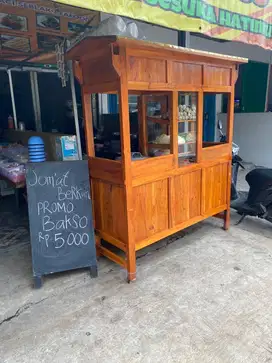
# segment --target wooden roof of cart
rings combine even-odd
[[[92,37],[88,36],[76,42],[68,49],[66,57],[73,60],[75,75],[84,89],[83,93],[117,93],[120,87],[120,82],[127,85],[129,92],[163,90],[181,90],[200,88],[204,91],[206,86],[209,92],[230,92],[236,81],[238,75],[237,65],[247,62],[247,59],[174,46],[115,36]]]
[[[104,47],[115,43],[115,44],[129,48],[146,49],[156,51],[163,51],[169,54],[175,55],[182,54],[186,54],[208,58],[218,59],[236,63],[236,64],[247,63],[249,59],[239,57],[216,53],[187,48],[176,46],[174,45],[140,40],[118,36],[86,36],[77,40],[67,51],[67,59],[71,59],[78,60],[82,57],[86,55],[86,53],[92,52],[92,53]]]

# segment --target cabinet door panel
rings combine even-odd
[[[227,202],[228,175],[229,163],[222,163],[209,167],[203,168],[203,200],[204,214],[212,214],[213,210],[215,210],[221,206],[226,206]]]
[[[201,212],[201,170],[197,170],[186,174],[180,175],[173,177],[171,185],[172,185],[170,195],[172,196],[173,222],[174,226],[178,225],[191,219],[200,216]]]
[[[135,238],[136,242],[141,241],[155,234],[168,229],[168,179],[154,182],[144,185],[138,186],[133,188],[133,198],[134,218],[133,218]]]

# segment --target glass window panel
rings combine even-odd
[[[180,166],[196,162],[196,150],[197,132],[196,134],[197,126],[197,92],[179,92],[178,99],[178,150],[179,164]]]

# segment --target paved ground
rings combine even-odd
[[[52,276],[45,279],[43,289],[37,290],[32,289],[30,248],[24,230],[23,243],[19,243],[17,234],[8,248],[0,248],[0,363],[137,363],[267,363],[272,361],[272,225],[260,220],[247,218],[239,227],[233,225],[229,232],[224,232],[220,227],[220,221],[211,219],[189,229],[174,237],[163,241],[142,252],[137,261],[138,269],[138,280],[129,286],[125,281],[125,273],[116,265],[104,259],[99,260],[99,277],[91,280],[87,271],[77,271]],[[241,172],[239,183],[240,190],[247,189]],[[233,213],[232,224],[238,219]],[[9,221],[8,225],[13,226],[7,213]],[[20,228],[26,228],[24,222]]]
[[[271,225],[255,220],[247,220],[240,228],[233,226],[228,233],[219,228],[217,221],[210,220],[191,229],[186,236],[178,240],[163,241],[150,252],[144,251],[143,256],[138,259],[138,281],[130,285],[125,282],[125,274],[119,267],[105,260],[99,261],[99,278],[91,280],[87,271],[79,271],[46,278],[44,286],[41,290],[33,290],[31,286],[31,262],[28,245],[22,245],[6,250],[0,254],[0,315],[2,319],[0,327],[0,363],[86,363],[170,362],[191,363],[253,363],[272,362],[272,250]]]

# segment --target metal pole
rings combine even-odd
[[[79,159],[82,160],[82,151],[80,135],[79,122],[77,105],[75,89],[74,77],[72,61],[69,61],[70,79],[71,90],[72,96],[73,109],[75,124],[76,134],[78,149]]]
[[[42,132],[41,113],[40,105],[39,90],[38,85],[37,72],[32,72],[31,70],[30,75],[31,88],[32,94],[32,98],[34,114],[35,119],[36,131],[41,132]]]
[[[18,129],[17,117],[16,110],[14,94],[13,83],[12,78],[11,71],[9,68],[7,71],[9,79],[9,83],[10,89],[11,97],[13,112],[13,117],[14,121],[15,129]]]
[[[268,68],[267,82],[266,95],[265,109],[264,112],[268,112],[269,111],[268,109],[269,105],[270,87],[271,69],[272,63],[272,52],[270,52],[270,56]]]
[[[189,48],[190,46],[190,32],[180,31],[178,33],[178,46]]]

